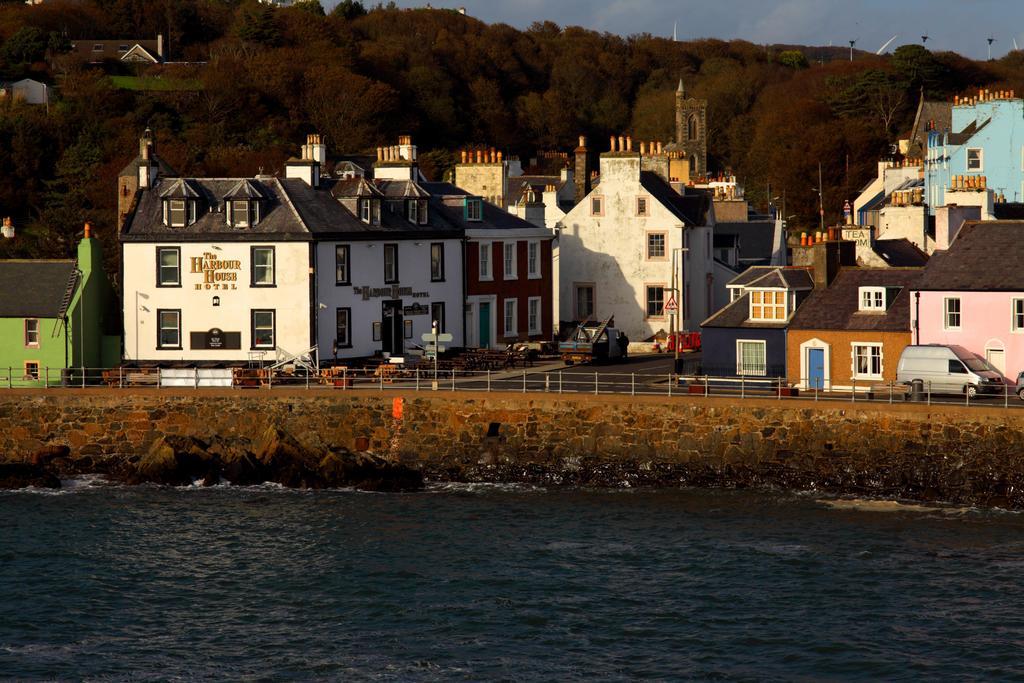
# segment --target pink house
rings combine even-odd
[[[987,360],[1005,376],[1013,381],[1024,368],[1024,239],[1024,221],[986,221],[965,223],[948,250],[935,252],[926,267],[918,289],[911,291],[910,312],[913,343],[956,344]]]

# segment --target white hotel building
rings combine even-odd
[[[381,153],[374,184],[358,176],[336,180],[321,176],[326,151],[317,136],[310,136],[299,158],[287,161],[285,178],[166,178],[152,147],[133,163],[138,172],[137,190],[121,231],[123,296],[126,363],[144,365],[240,365],[255,360],[273,360],[278,352],[297,354],[317,346],[320,363],[384,353],[399,357],[417,343],[435,319],[463,344],[463,230],[428,209],[427,193],[419,186],[414,147],[407,143]]]

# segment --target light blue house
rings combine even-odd
[[[1011,202],[1024,202],[1024,100],[1012,96],[1012,92],[1001,91],[997,93],[983,92],[976,98],[958,98],[952,109],[952,122],[949,130],[933,130],[928,133],[927,153],[924,162],[926,202],[931,212],[947,203],[946,193],[952,188],[977,189],[987,188]]]

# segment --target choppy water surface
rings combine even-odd
[[[254,489],[171,489],[80,486],[62,494],[0,493],[0,678],[123,680],[326,679],[451,680],[620,680],[640,677],[708,679],[920,679],[1024,676],[1020,646],[1024,640],[1024,516],[994,511],[903,509],[888,505],[829,505],[803,496],[699,491],[554,491],[493,487],[441,487],[420,495],[387,495]]]

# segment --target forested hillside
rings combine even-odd
[[[0,244],[0,255],[65,256],[87,218],[106,236],[114,230],[117,173],[137,152],[137,135],[148,125],[156,131],[160,154],[182,174],[223,175],[275,172],[309,131],[323,132],[332,153],[362,153],[410,132],[420,148],[427,174],[440,175],[461,145],[488,144],[525,158],[542,149],[571,150],[581,133],[604,146],[610,133],[631,133],[635,139],[672,139],[674,87],[682,77],[688,92],[708,100],[710,168],[735,171],[755,201],[785,190],[792,224],[815,223],[817,216],[817,164],[824,165],[826,208],[832,218],[869,177],[890,143],[909,128],[920,92],[942,99],[980,86],[1024,92],[1024,58],[1019,51],[986,64],[908,44],[883,57],[859,54],[854,61],[826,58],[829,50],[775,48],[738,41],[704,40],[678,43],[646,35],[622,37],[539,21],[524,32],[503,24],[490,25],[448,10],[366,9],[350,0],[326,16],[316,2],[279,10],[248,0],[69,0],[36,6],[0,1],[0,81],[32,77],[58,86],[58,99],[48,107],[0,103],[0,215],[14,215],[24,238]],[[160,67],[88,67],[67,52],[73,39],[153,39],[160,32],[168,39],[170,64]]]

